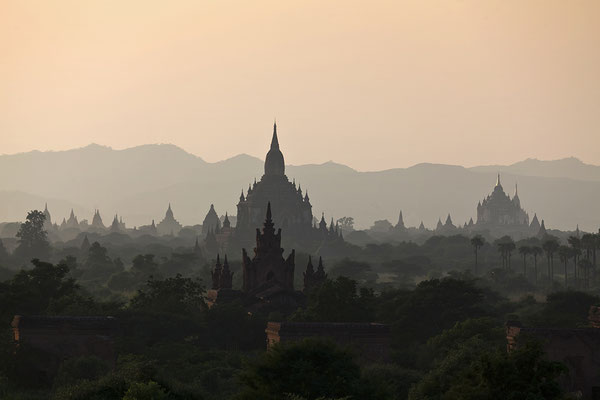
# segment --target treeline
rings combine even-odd
[[[541,348],[533,343],[507,355],[503,322],[517,318],[526,325],[565,327],[586,326],[588,308],[599,301],[598,297],[577,291],[556,292],[540,303],[533,296],[511,301],[491,289],[480,280],[464,275],[422,281],[413,289],[391,289],[378,292],[346,277],[329,279],[309,293],[306,307],[289,316],[248,314],[240,303],[233,303],[207,308],[204,298],[205,290],[201,280],[178,276],[162,279],[152,278],[126,302],[100,301],[94,298],[70,276],[69,266],[34,260],[33,269],[20,271],[12,279],[0,283],[0,315],[3,324],[0,369],[0,394],[7,398],[48,399],[139,399],[154,398],[177,399],[315,399],[320,397],[369,399],[490,398],[518,398],[517,393],[530,393],[534,398],[557,399],[564,395],[556,381],[565,371],[564,366],[546,361]],[[122,329],[117,341],[118,359],[116,368],[112,369],[97,358],[87,357],[65,361],[55,376],[44,377],[35,368],[37,358],[45,356],[23,345],[16,352],[10,337],[9,322],[14,314],[37,315],[111,315],[117,317]],[[353,350],[325,341],[313,340],[277,347],[273,352],[265,352],[265,321],[284,319],[297,321],[380,322],[392,325],[392,361],[385,364],[360,365]]]

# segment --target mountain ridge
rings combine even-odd
[[[93,144],[86,147],[59,152],[29,152],[19,157],[0,155],[0,221],[22,220],[27,211],[6,193],[19,192],[49,200],[49,208],[56,220],[68,215],[67,204],[73,205],[83,213],[87,210],[89,215],[77,215],[90,220],[93,209],[98,208],[106,221],[117,212],[129,226],[147,224],[153,219],[160,221],[170,201],[176,216],[184,224],[200,224],[210,205],[214,203],[219,213],[236,214],[236,204],[242,190],[246,191],[249,184],[263,175],[263,160],[250,155],[241,154],[216,162],[208,162],[172,144],[146,145],[117,151],[107,146]],[[359,227],[369,227],[374,220],[387,218],[394,224],[401,209],[407,224],[416,226],[422,221],[430,227],[450,213],[454,221],[461,224],[471,218],[476,220],[476,204],[490,193],[500,171],[506,191],[512,196],[514,184],[518,182],[521,202],[532,218],[535,211],[551,227],[572,230],[577,223],[582,229],[597,230],[600,225],[600,168],[574,159],[551,161],[527,160],[507,166],[491,166],[469,167],[430,163],[420,163],[410,167],[375,171],[358,171],[348,166],[330,161],[319,164],[287,165],[286,172],[290,180],[294,180],[310,195],[314,216],[325,212],[328,217],[354,216]],[[574,169],[565,170],[564,165],[576,165]],[[51,199],[62,200],[55,205]]]

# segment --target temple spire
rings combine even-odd
[[[284,176],[285,172],[285,168],[284,159],[283,155],[280,150],[279,145],[277,133],[277,127],[276,123],[274,123],[272,140],[270,149],[266,156],[265,163],[264,167],[265,175],[276,176]]]
[[[279,150],[279,146],[277,134],[277,128],[276,121],[274,121],[273,129],[273,133],[271,145],[271,149]]]
[[[266,215],[266,221],[268,222],[272,222],[272,217],[271,204],[269,201],[268,203]]]

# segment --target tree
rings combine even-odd
[[[8,259],[8,252],[7,252],[1,239],[0,240],[0,265],[4,265],[4,264]]]
[[[502,258],[503,268],[511,269],[511,264],[510,264],[512,252],[516,247],[515,243],[511,237],[506,235],[496,241],[497,246]]]
[[[122,264],[114,263],[108,256],[108,252],[106,248],[102,246],[97,241],[92,243],[88,251],[87,257],[84,264],[85,270],[82,276],[82,280],[89,280],[101,278],[102,279],[108,279],[108,277],[114,273],[117,273],[123,270]]]
[[[156,275],[158,271],[158,264],[154,260],[154,255],[150,254],[142,255],[140,254],[135,257],[132,262],[132,272],[138,275],[146,277],[146,278],[152,275]]]
[[[564,264],[564,275],[565,287],[567,287],[568,281],[568,277],[567,264],[572,255],[572,250],[569,246],[562,245],[558,248],[558,252],[560,259]]]
[[[423,343],[429,338],[453,326],[456,322],[471,318],[497,315],[496,304],[500,303],[500,297],[494,292],[477,287],[474,281],[462,280],[451,278],[445,278],[440,280],[436,279],[420,282],[414,290],[406,294],[399,292],[400,303],[382,304],[380,313],[385,314],[381,321],[393,323],[397,328],[394,339],[404,346],[410,346],[414,343]]]
[[[564,328],[577,328],[585,326],[589,323],[588,318],[590,307],[598,303],[600,298],[585,292],[569,290],[554,292],[548,295],[545,302],[541,310],[536,310],[529,318],[528,325],[543,327]]]
[[[552,237],[549,237],[544,240],[542,247],[546,253],[548,264],[548,277],[552,285],[554,272],[553,267],[553,261],[555,252],[557,251],[560,245],[556,239]]]
[[[356,280],[361,283],[371,283],[376,281],[377,277],[377,273],[373,271],[371,265],[365,262],[352,260],[348,258],[344,258],[333,265],[329,271],[329,276],[345,276]]]
[[[478,269],[478,252],[481,247],[485,244],[485,239],[480,235],[475,235],[471,240],[471,245],[473,246],[475,255],[475,275],[477,275]]]
[[[587,233],[582,236],[581,241],[581,247],[585,250],[586,258],[590,263],[585,263],[586,268],[584,270],[584,274],[585,274],[584,278],[586,287],[589,287],[590,271],[591,267],[595,267],[595,262],[592,261],[593,258],[595,258],[596,238],[594,234]]]
[[[156,280],[151,277],[148,281],[145,289],[140,289],[132,299],[130,305],[132,309],[143,310],[153,312],[163,312],[175,314],[197,314],[207,309],[204,299],[204,288],[200,280],[194,280],[190,278],[185,278],[178,274],[174,277],[165,279],[166,280]]]
[[[133,382],[125,394],[122,400],[164,400],[168,398],[167,392],[156,382],[152,381],[147,382],[149,383],[143,383],[137,382]]]
[[[592,255],[592,265],[594,273],[594,275],[596,270],[597,264],[597,260],[596,256],[597,254],[597,250],[600,249],[600,228],[598,233],[592,234],[591,233],[592,237],[590,240],[591,249]]]
[[[21,224],[20,228],[16,235],[19,244],[14,253],[21,259],[31,259],[35,258],[40,259],[48,258],[50,251],[50,245],[47,237],[47,233],[44,229],[45,216],[43,212],[36,210],[32,210],[27,215],[25,223]]]
[[[527,256],[531,253],[531,249],[529,246],[523,245],[521,246],[520,246],[518,250],[521,255],[522,255],[523,259],[523,274],[526,279],[527,279],[527,269],[526,260]]]
[[[22,270],[14,276],[12,280],[0,284],[0,316],[5,323],[15,314],[41,315],[46,313],[50,305],[62,298],[70,297],[76,294],[78,287],[73,279],[67,277],[69,270],[67,266],[63,264],[55,265],[35,259],[31,261],[35,267],[30,270]]]
[[[578,267],[578,260],[581,254],[581,240],[579,237],[575,236],[569,236],[568,241],[568,242],[572,249],[572,255],[574,263],[574,276],[576,280],[578,276],[577,265]]]
[[[341,322],[365,322],[373,320],[373,312],[370,308],[374,296],[372,290],[363,289],[359,292],[356,281],[341,276],[334,280],[328,279],[309,293],[308,302],[306,310],[298,312],[292,318],[299,320]]]
[[[237,398],[241,400],[252,399],[279,400],[290,394],[298,395],[308,399],[316,399],[320,397],[333,397],[352,396],[352,398],[368,398],[369,389],[365,385],[361,385],[360,368],[355,362],[351,353],[347,350],[338,347],[332,342],[315,339],[306,339],[302,341],[284,344],[276,344],[255,361],[248,364],[241,373],[240,377],[243,387]]]
[[[88,251],[88,255],[85,264],[86,268],[93,268],[98,267],[102,268],[111,263],[111,261],[107,254],[107,249],[101,246],[98,241],[93,242]]]
[[[534,265],[535,281],[536,286],[537,284],[538,274],[537,261],[537,257],[542,254],[543,251],[541,247],[535,245],[531,247],[531,254],[533,255],[534,259]]]
[[[467,400],[488,399],[496,400],[511,399],[562,399],[564,394],[558,381],[562,374],[568,374],[568,369],[561,363],[546,360],[542,345],[536,342],[529,342],[508,354],[505,349],[490,350],[475,337],[468,342],[459,346],[438,363],[410,392],[408,400],[441,399],[463,399]]]
[[[589,282],[590,270],[592,267],[592,261],[586,258],[584,258],[579,261],[579,266],[583,271],[583,276],[584,286],[589,289]]]
[[[343,216],[345,217],[340,218],[336,221],[339,225],[342,231],[345,232],[350,232],[354,230],[354,219],[353,217],[349,217]]]

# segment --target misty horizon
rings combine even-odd
[[[79,218],[89,219],[93,210],[99,209],[106,222],[116,213],[130,226],[148,225],[153,220],[160,221],[167,204],[171,203],[177,219],[186,225],[200,224],[211,203],[215,205],[219,214],[236,215],[235,199],[249,184],[263,175],[263,158],[241,155],[211,163],[172,144],[158,145],[149,144],[120,150],[105,146],[94,144],[82,148],[53,152],[32,152],[0,156],[0,178],[4,183],[0,198],[6,206],[0,213],[0,221],[19,220],[28,208],[39,208],[47,201],[57,223],[74,208]],[[297,165],[286,163],[288,178],[308,190],[315,203],[313,215],[324,213],[329,218],[354,217],[357,228],[368,229],[376,220],[387,220],[394,224],[398,214],[402,210],[407,226],[418,226],[422,223],[429,228],[434,228],[437,222],[451,215],[453,220],[461,225],[476,217],[475,205],[491,192],[497,173],[501,173],[509,196],[514,195],[514,184],[520,183],[520,195],[525,209],[532,217],[537,214],[552,228],[571,230],[578,224],[584,229],[592,229],[599,223],[595,199],[600,197],[600,167],[586,164],[574,158],[550,161],[528,159],[508,166],[495,165],[467,167],[443,164],[421,163],[410,167],[376,171],[358,171],[348,166],[333,162]],[[564,200],[560,194],[567,192],[575,195]],[[287,155],[287,147],[283,136],[282,152]],[[574,212],[572,203],[581,194]],[[364,189],[357,193],[356,188]]]
[[[358,172],[379,172],[396,169],[405,169],[424,164],[458,166],[466,168],[483,167],[504,167],[528,161],[538,161],[543,162],[564,161],[569,160],[592,166],[600,166],[600,163],[596,164],[585,160],[575,155],[567,155],[563,157],[546,159],[531,156],[512,162],[488,164],[451,164],[433,161],[420,161],[413,164],[393,166],[383,169],[360,169],[356,168],[352,165],[339,162],[334,158],[316,162],[285,163],[286,165],[293,166],[300,166],[321,165],[329,163],[338,164],[352,169]],[[116,151],[125,151],[148,146],[173,146],[209,164],[214,164],[243,156],[254,158],[264,162],[265,157],[257,154],[241,153],[236,154],[219,159],[212,159],[201,154],[192,153],[183,147],[171,142],[157,143],[143,143],[127,147],[115,147],[110,145],[93,142],[83,146],[61,149],[50,149],[42,150],[37,148],[29,150],[13,153],[0,153],[0,156],[16,156],[29,153],[57,153],[96,147],[108,149]]]

